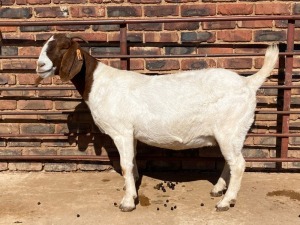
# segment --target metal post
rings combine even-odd
[[[127,45],[127,25],[126,23],[122,24],[124,23],[120,24],[120,54],[122,55],[126,55],[128,54]],[[120,58],[120,68],[124,70],[127,70],[128,68],[128,59],[126,58]]]
[[[287,47],[286,51],[291,53],[294,49],[294,42],[295,24],[295,20],[288,20],[287,41]],[[287,55],[286,58],[286,65],[285,72],[284,85],[292,86],[292,81],[293,59],[293,55]],[[283,111],[290,111],[291,99],[291,89],[284,89],[283,98]],[[287,158],[288,154],[289,137],[283,137],[281,142],[280,157],[281,158]],[[289,124],[290,114],[284,114],[282,117],[282,134],[289,133]],[[278,164],[277,163],[277,168],[280,169],[282,168],[282,163]]]

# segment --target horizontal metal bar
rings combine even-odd
[[[34,86],[19,86],[17,87],[0,87],[0,91],[13,91],[30,90],[75,90],[77,89],[73,86],[42,86],[38,87]]]
[[[280,133],[248,133],[247,136],[250,137],[257,137],[255,136],[264,137],[277,137],[281,138],[288,137],[300,137],[300,133],[284,133],[286,134]]]
[[[248,57],[259,56],[263,56],[266,54],[262,53],[228,53],[224,54],[189,54],[159,55],[123,55],[119,54],[115,55],[93,55],[93,57],[101,59],[102,58],[113,58],[111,59],[118,58],[190,58],[195,57],[204,58],[215,57],[213,58],[220,57]],[[3,55],[5,56],[0,56],[0,59],[36,59],[40,56],[30,56],[32,55],[24,56],[17,56],[19,55],[11,56],[7,56]],[[291,55],[300,55],[300,52],[282,52],[278,54],[284,56]]]
[[[71,155],[20,155],[16,156],[4,155],[0,155],[0,161],[93,161],[108,162],[116,160],[119,160],[119,156],[109,156],[111,157],[106,156],[84,155],[85,156]],[[138,156],[136,160],[157,160],[161,159],[169,161],[184,160],[200,160],[198,159],[207,160],[222,160],[222,157],[200,157],[202,156],[196,157],[166,157],[162,156],[158,157],[158,156],[145,155],[143,156]],[[300,158],[244,158],[248,162],[300,162]]]
[[[83,110],[76,110],[56,111],[42,111],[37,110],[27,111],[0,111],[0,115],[58,115],[62,114],[81,113],[86,113],[91,111],[87,109],[86,110],[82,109]],[[279,115],[286,114],[300,114],[300,111],[284,111],[266,110],[255,110],[255,113],[258,114],[281,114]],[[1,104],[1,99],[0,102]]]
[[[16,134],[0,133],[0,138],[43,138],[50,137],[48,138],[55,137],[62,137],[77,136],[81,135],[88,136],[98,134],[102,134],[100,133],[59,133],[35,134]],[[255,136],[264,137],[300,137],[300,133],[284,133],[286,134],[280,133],[248,133],[247,136],[250,137],[257,137]]]
[[[69,25],[94,25],[117,24],[122,24],[145,23],[171,23],[176,22],[174,23],[181,22],[205,22],[228,21],[239,21],[262,20],[300,20],[300,15],[270,15],[266,16],[221,16],[203,17],[171,18],[165,18],[133,19],[104,19],[98,20],[100,19],[94,20],[57,20],[49,21],[51,20],[28,21],[14,21],[8,20],[4,21],[0,21],[0,26],[17,26],[15,27],[24,26],[46,26]]]
[[[291,114],[300,114],[300,111],[283,111],[267,110],[255,110],[255,113],[260,114],[278,114],[282,115],[283,114],[288,114],[286,115]]]
[[[41,111],[35,110],[37,111],[23,111],[25,112],[19,111],[0,111],[0,115],[59,115],[63,114],[80,113],[84,113],[91,112],[88,110],[79,110],[57,111]]]
[[[0,87],[0,91],[13,91],[32,90],[42,91],[46,90],[75,90],[77,89],[73,86],[42,86],[38,87],[34,86],[19,86],[17,87]],[[300,88],[300,85],[264,85],[260,87],[263,89],[296,89]],[[1,96],[0,99],[1,101]]]

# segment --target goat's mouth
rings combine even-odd
[[[37,67],[36,71],[38,75],[42,78],[45,78],[49,76],[54,75],[54,71],[56,70],[56,67],[52,67],[49,69],[44,71],[40,71]]]

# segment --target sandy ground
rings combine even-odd
[[[291,225],[300,224],[300,173],[294,173],[245,173],[236,206],[225,212],[216,212],[214,206],[222,198],[218,197],[213,198],[208,194],[217,178],[216,174],[184,173],[161,173],[143,174],[139,189],[140,202],[135,210],[129,213],[122,212],[113,203],[119,204],[123,194],[123,179],[117,172],[67,173],[46,173],[42,172],[34,173],[6,172],[0,174],[0,224],[7,225],[13,224],[30,225],[71,225],[82,224],[86,225],[105,224],[131,224],[173,224],[187,225],[200,224],[223,225],[239,224],[280,224]],[[172,181],[175,186],[174,190],[170,189],[164,182],[166,192],[153,188],[158,184],[165,181]]]

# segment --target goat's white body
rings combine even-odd
[[[235,125],[246,113],[250,122],[244,125],[247,130],[253,119],[253,115],[256,102],[255,91],[248,87],[246,79],[231,71],[223,69],[209,69],[184,72],[172,75],[148,76],[132,72],[118,70],[99,63],[94,75],[94,82],[89,97],[88,103],[96,124],[106,133],[112,137],[129,133],[140,141],[153,146],[172,149],[188,149],[211,145],[215,144],[215,135],[226,125],[229,129],[231,124]]]
[[[278,47],[270,46],[266,52],[264,66],[255,74],[248,77],[243,77],[231,71],[223,69],[208,69],[184,72],[170,75],[154,76],[148,76],[129,71],[123,71],[105,65],[99,62],[91,75],[84,77],[89,79],[93,76],[93,81],[86,80],[86,83],[93,83],[86,101],[91,111],[94,120],[98,127],[112,138],[119,152],[122,170],[125,180],[126,192],[119,207],[124,211],[130,211],[134,209],[137,196],[135,181],[138,175],[135,157],[136,151],[136,140],[155,146],[177,150],[195,148],[213,145],[218,143],[226,162],[221,176],[211,192],[212,196],[219,196],[229,185],[224,197],[217,205],[217,210],[228,210],[230,205],[235,203],[245,166],[245,161],[241,152],[246,134],[253,121],[256,102],[256,92],[273,69],[278,57]],[[49,70],[53,65],[47,54],[49,42],[47,42],[41,53],[38,64],[37,71],[42,77],[53,73],[53,68]]]

